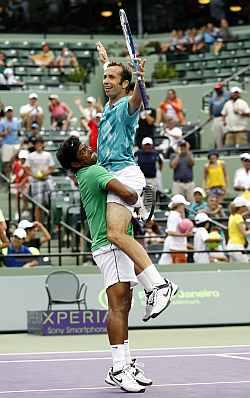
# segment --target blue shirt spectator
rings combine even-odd
[[[210,99],[209,104],[209,108],[210,116],[213,117],[220,117],[223,108],[225,103],[229,100],[230,96],[229,92],[223,90],[223,83],[219,82],[214,85],[214,89],[215,91],[211,98]]]
[[[4,262],[7,267],[23,267],[28,268],[36,266],[38,264],[37,260],[32,259],[30,256],[32,254],[28,247],[27,247],[23,244],[27,236],[25,230],[21,228],[17,228],[14,232],[11,243],[10,244],[7,249],[6,254],[27,254],[28,256],[26,257],[6,257],[4,258]]]
[[[192,202],[188,208],[188,211],[189,217],[193,219],[197,213],[207,208],[207,202],[204,200],[206,196],[205,192],[202,188],[198,187],[195,187],[193,191],[193,198],[194,198]]]
[[[147,178],[156,178],[157,174],[157,163],[159,164],[159,168],[161,169],[163,164],[163,162],[159,154],[153,147],[153,143],[152,138],[148,137],[145,137],[142,141],[142,147],[144,148],[135,152],[135,158],[137,161],[138,165],[142,171],[146,179]]]
[[[13,107],[8,105],[5,109],[5,118],[0,121],[0,137],[2,137],[2,144],[15,145],[20,143],[20,140],[18,136],[18,132],[19,132],[21,128],[21,124],[19,120],[15,117],[13,115]]]

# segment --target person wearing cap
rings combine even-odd
[[[12,182],[14,185],[12,188],[16,191],[17,205],[18,203],[18,195],[19,193],[23,193],[27,195],[29,191],[29,175],[27,172],[25,165],[29,153],[26,149],[21,149],[18,153],[11,167],[12,173]],[[28,201],[26,197],[26,196],[21,195],[21,198],[23,202],[23,206],[22,210],[27,210],[28,208]]]
[[[5,106],[5,117],[0,120],[0,135],[2,146],[2,151],[3,173],[7,176],[9,176],[10,170],[10,164],[12,159],[14,158],[20,147],[21,141],[20,143],[19,133],[21,129],[21,124],[19,119],[14,116],[14,108],[11,106]]]
[[[226,191],[228,184],[228,176],[225,165],[224,161],[219,159],[219,154],[216,150],[212,150],[208,152],[208,163],[204,165],[204,184],[206,191],[208,195],[217,195],[220,203],[223,201]]]
[[[194,218],[196,214],[197,213],[203,211],[207,208],[207,202],[205,201],[206,195],[205,191],[200,187],[195,187],[193,190],[193,200],[190,205],[188,209],[188,211],[190,218]]]
[[[92,96],[90,96],[86,98],[86,106],[85,108],[82,104],[81,98],[79,97],[76,98],[74,102],[78,109],[81,115],[87,122],[87,123],[91,120],[95,119],[96,115],[98,112],[101,113],[103,109],[103,108],[98,98],[98,101]]]
[[[210,263],[210,257],[208,252],[200,253],[198,252],[200,251],[204,251],[208,249],[206,245],[206,243],[209,237],[209,233],[208,233],[210,226],[211,220],[206,213],[202,212],[201,212],[196,215],[194,219],[196,227],[194,234],[193,249],[194,251],[198,251],[193,256],[195,264],[196,263],[201,263],[205,264]]]
[[[25,230],[27,236],[24,242],[24,245],[28,247],[34,247],[40,250],[41,246],[51,240],[51,236],[47,229],[46,228],[42,223],[35,221],[36,222],[31,222],[27,220],[21,220],[18,225],[18,228],[21,228]],[[38,234],[37,233],[41,234],[41,237],[36,235]]]
[[[60,128],[65,131],[69,129],[71,118],[72,120],[73,113],[67,104],[62,101],[60,101],[59,96],[55,94],[51,94],[50,96],[49,94],[49,111],[51,115],[51,124],[52,128]]]
[[[250,154],[248,153],[241,153],[240,158],[242,163],[242,167],[236,170],[234,178],[234,184],[233,182],[234,189],[235,191],[240,192],[241,192],[246,199],[250,200]]]
[[[135,152],[135,158],[146,179],[147,184],[153,185],[157,190],[161,190],[161,185],[159,182],[158,170],[161,171],[163,166],[163,161],[160,154],[154,149],[153,140],[149,137],[145,137],[142,141],[142,149]]]
[[[162,254],[159,261],[159,265],[163,265],[179,263],[187,263],[187,257],[186,253],[182,253],[178,251],[187,251],[187,237],[193,236],[191,232],[183,233],[179,232],[178,226],[185,216],[185,207],[190,205],[190,202],[187,201],[184,196],[180,194],[175,194],[172,198],[168,206],[170,210],[168,215],[166,231],[167,237],[165,238],[163,251],[168,252]]]
[[[176,153],[170,156],[170,166],[173,170],[173,177],[172,194],[181,194],[185,196],[188,201],[192,201],[193,197],[192,193],[196,183],[193,182],[193,167],[195,162],[193,158],[192,152],[191,152],[189,143],[184,140],[180,140],[177,144],[178,148]]]
[[[222,110],[225,104],[229,100],[230,96],[228,91],[224,89],[224,84],[221,82],[217,82],[214,86],[214,92],[209,101],[209,116],[212,121],[212,126],[211,128],[214,135],[215,145],[217,149],[222,149],[224,144],[224,127],[222,115]]]
[[[24,242],[26,238],[26,234],[25,230],[21,228],[17,228],[14,232],[12,238],[11,237],[11,242],[8,246],[7,250],[3,253],[7,256],[5,257],[4,258],[4,263],[6,267],[30,268],[34,267],[38,265],[38,261],[36,259],[32,258],[32,254],[28,247],[24,246]],[[27,254],[27,256],[25,257],[17,257],[13,256],[11,257],[7,257],[8,254],[9,255],[13,255],[16,254]]]
[[[250,234],[250,230],[247,230],[246,225],[244,218],[249,212],[248,207],[248,202],[244,198],[240,197],[236,197],[231,204],[230,208],[231,212],[228,223],[228,239],[227,250],[240,250],[237,252],[229,252],[229,257],[231,262],[246,263],[249,261],[249,256],[243,253],[245,246],[247,243],[247,239]]]
[[[38,99],[38,95],[35,93],[30,93],[28,99],[28,103],[20,107],[20,114],[22,121],[22,125],[26,131],[30,132],[31,131],[31,127],[33,123],[37,123],[41,129],[44,119],[44,113],[43,109],[39,104]]]
[[[38,202],[46,206],[48,199],[48,194],[54,189],[53,179],[51,175],[54,171],[55,165],[54,161],[50,152],[44,151],[44,141],[42,137],[37,137],[34,143],[35,147],[35,151],[29,154],[27,159],[26,166],[27,171],[31,178],[31,193],[33,198]],[[35,220],[41,222],[41,210],[39,207],[35,207]]]
[[[225,145],[232,147],[246,145],[248,141],[247,131],[249,127],[250,108],[247,102],[241,98],[241,94],[242,90],[238,87],[232,87],[230,90],[230,98],[225,104],[222,110],[223,123],[224,125],[226,135],[225,138]]]
[[[53,66],[54,61],[55,57],[53,51],[49,48],[49,44],[47,42],[43,42],[45,43],[42,43],[41,50],[40,52],[31,56],[32,61],[37,65],[40,66],[44,67]]]

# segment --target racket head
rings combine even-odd
[[[135,64],[136,54],[136,46],[132,36],[131,30],[129,24],[125,11],[122,8],[119,12],[121,25],[126,43],[130,58],[132,63]]]

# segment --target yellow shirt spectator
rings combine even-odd
[[[240,224],[244,223],[244,220],[241,214],[233,214],[229,216],[228,228],[229,240],[228,242],[232,244],[238,244],[244,246],[245,242],[245,237],[240,230],[239,227]]]
[[[215,187],[225,188],[226,186],[225,174],[224,169],[224,162],[220,160],[216,160],[218,161],[214,164],[209,164],[207,165],[206,176],[206,181],[205,181],[207,190],[212,188]]]

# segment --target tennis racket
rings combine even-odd
[[[154,213],[156,202],[156,190],[153,185],[148,184],[144,187],[142,195],[142,203],[143,205],[139,213],[141,221],[145,224],[151,220]]]
[[[121,25],[126,43],[126,44],[131,62],[131,63],[137,74],[136,74],[139,87],[143,104],[145,110],[149,109],[149,103],[146,91],[145,83],[142,77],[139,75],[140,71],[140,67],[137,59],[136,46],[133,38],[128,20],[125,12],[122,8],[119,12],[120,19]]]

